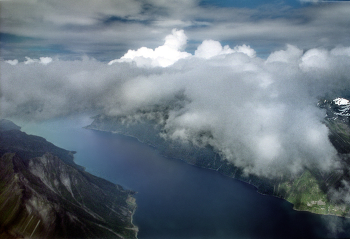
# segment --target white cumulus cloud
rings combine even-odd
[[[18,64],[18,60],[16,59],[12,60],[10,60],[4,61],[11,65],[17,65]]]
[[[236,46],[233,50],[227,45],[226,44],[223,48],[220,42],[212,40],[205,40],[197,49],[195,52],[195,56],[198,57],[208,59],[215,56],[229,54],[237,52],[243,53],[249,56],[250,57],[254,57],[256,56],[256,52],[249,46],[245,45],[240,46]]]
[[[164,45],[158,47],[154,49],[155,50],[146,47],[142,47],[137,50],[130,50],[123,56],[119,59],[113,60],[108,63],[110,65],[117,62],[135,62],[137,66],[150,67],[158,67],[156,66],[165,67],[170,66],[180,59],[182,59],[191,56],[191,54],[186,52],[180,52],[186,46],[187,38],[183,30],[179,30],[173,29],[171,34],[166,36]]]
[[[39,63],[45,65],[46,65],[52,62],[53,59],[50,57],[41,57],[38,59],[33,59],[29,57],[25,57],[26,59],[27,60],[23,63],[26,64]]]

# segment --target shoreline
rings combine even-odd
[[[132,228],[125,228],[131,230],[135,232],[135,238],[137,238],[139,230],[138,226],[136,226],[133,222],[133,217],[135,213],[137,208],[136,199],[136,198],[131,195],[130,194],[126,201],[128,204],[133,206],[131,213],[130,219],[130,223],[132,226]]]
[[[211,170],[216,171],[220,174],[226,177],[236,180],[254,187],[256,190],[256,192],[264,196],[271,196],[285,201],[293,205],[293,210],[300,212],[306,212],[319,215],[328,216],[334,216],[344,218],[350,218],[350,216],[346,216],[331,214],[323,214],[315,212],[308,210],[304,210],[296,209],[294,204],[281,196],[263,193],[259,191],[258,187],[252,183],[248,181],[244,181],[244,180],[226,175],[218,171],[218,169],[201,167],[194,164],[188,162],[180,158],[177,158],[169,157],[163,154],[159,154],[162,156],[169,159],[176,160],[180,160],[185,163],[187,164],[198,168]],[[125,134],[119,131],[113,131],[103,130],[93,127],[90,126],[92,125],[89,125],[82,128],[103,132],[106,132],[114,134],[132,138],[145,145],[149,146],[155,150],[157,150],[157,147],[151,144],[146,143],[135,136],[127,134]]]

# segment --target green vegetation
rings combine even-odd
[[[329,137],[332,143],[339,153],[346,154],[350,153],[350,128],[349,124],[338,118],[334,119],[327,119],[325,122],[331,133]]]
[[[338,135],[338,136],[344,140],[344,143],[350,144],[350,129],[349,125],[344,122],[340,120],[327,120],[327,125],[331,132]]]
[[[328,199],[327,194],[321,188],[318,180],[312,175],[310,171],[306,170],[300,177],[294,180],[289,181],[279,184],[278,191],[285,195],[284,198],[288,201],[294,204],[294,209],[298,210],[307,211],[320,214],[329,214],[341,216],[346,216],[349,210],[345,206],[341,205],[336,205]]]

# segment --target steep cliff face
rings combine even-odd
[[[62,155],[66,154],[66,160],[71,158],[71,152],[58,148],[40,137],[28,135],[16,129],[5,129],[0,132],[0,151],[2,155],[0,159],[0,238],[112,238],[136,238],[138,229],[132,223],[132,216],[136,206],[133,196],[135,192],[124,189],[103,179],[94,176],[82,170],[80,166],[74,164],[72,160],[68,163],[55,155],[55,153]],[[54,150],[43,153],[48,148]],[[41,155],[37,157],[30,157],[33,155]]]

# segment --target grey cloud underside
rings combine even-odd
[[[310,5],[297,9],[292,9],[285,6],[267,6],[263,8],[251,9],[222,8],[199,5],[199,1],[158,1],[154,0],[140,1],[112,1],[106,0],[98,2],[98,8],[96,1],[74,1],[74,4],[60,1],[6,1],[1,3],[1,33],[11,34],[21,37],[30,37],[41,41],[29,47],[27,41],[20,42],[14,45],[9,44],[3,49],[2,56],[5,60],[15,56],[21,56],[25,53],[33,57],[36,53],[30,49],[46,46],[46,52],[52,56],[61,54],[53,49],[59,46],[62,50],[74,56],[79,56],[85,54],[107,61],[119,57],[128,49],[136,49],[142,46],[155,47],[161,44],[161,39],[174,27],[185,29],[189,38],[194,41],[200,42],[206,39],[211,39],[242,44],[248,44],[263,48],[276,49],[287,43],[297,45],[302,48],[322,47],[331,48],[337,45],[347,45],[350,37],[348,12],[350,12],[350,4],[344,3]],[[21,52],[17,52],[20,48]]]
[[[124,63],[118,62],[111,65],[88,58],[78,61],[62,61],[55,59],[44,66],[45,59],[29,64],[21,63],[14,65],[1,61],[1,117],[24,118],[31,120],[41,120],[83,112],[103,113],[109,115],[126,115],[132,120],[157,118],[163,127],[166,139],[189,141],[201,145],[211,145],[237,166],[244,168],[246,173],[253,173],[257,175],[274,176],[282,172],[298,173],[305,167],[313,167],[327,171],[336,166],[337,155],[328,138],[328,129],[322,122],[326,113],[316,106],[319,98],[326,95],[337,96],[350,89],[350,59],[349,48],[336,48],[330,51],[323,49],[312,49],[304,53],[296,47],[289,45],[286,49],[272,53],[266,60],[239,52],[214,56],[208,59],[192,56],[178,60],[175,64],[165,68],[157,67],[137,67],[135,63]]]

